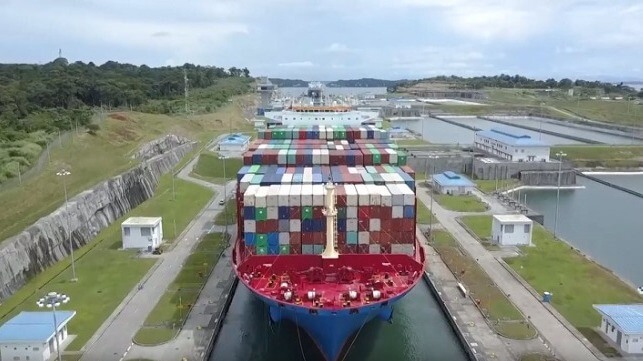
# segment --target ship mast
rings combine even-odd
[[[336,227],[336,219],[337,211],[335,207],[335,185],[329,181],[325,186],[326,191],[325,198],[325,209],[322,211],[326,218],[326,245],[325,249],[321,255],[323,259],[335,259],[339,258],[339,254],[335,249]]]

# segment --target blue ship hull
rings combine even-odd
[[[270,317],[273,322],[278,322],[284,319],[289,320],[305,331],[314,341],[327,361],[337,361],[341,355],[344,345],[349,338],[363,328],[365,324],[376,318],[389,322],[393,319],[393,305],[409,292],[411,288],[387,301],[359,307],[357,312],[351,313],[350,309],[333,310],[315,309],[318,313],[310,313],[310,308],[303,307],[290,304],[281,304],[275,301],[256,294],[262,301],[268,305]]]

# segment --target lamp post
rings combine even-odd
[[[58,325],[56,317],[56,307],[58,307],[62,304],[68,303],[70,299],[69,296],[55,292],[49,292],[47,295],[39,299],[36,303],[40,308],[46,307],[47,308],[51,308],[53,313],[54,327],[54,337],[56,342],[57,356],[57,361],[62,361],[60,350],[60,343],[58,335]]]
[[[72,269],[72,282],[76,282],[77,280],[75,268],[74,250],[73,247],[71,234],[70,217],[68,209],[68,198],[66,186],[66,177],[72,174],[68,170],[63,169],[56,173],[56,175],[62,178],[63,182],[64,193],[65,199],[65,209],[67,216],[68,235],[69,239],[68,240],[70,248],[71,261]]]
[[[553,233],[555,238],[557,235],[557,227],[559,212],[559,206],[560,188],[561,184],[562,162],[562,157],[568,155],[561,151],[555,153],[559,160],[559,166],[557,184],[557,194],[556,203],[555,220]]]
[[[430,212],[429,237],[433,239],[432,229],[433,219],[433,213],[434,191],[434,185],[432,181],[431,189],[431,193]],[[428,158],[432,159],[431,163],[432,167],[432,175],[435,174],[435,160],[439,158],[440,157],[433,155],[428,156]]]

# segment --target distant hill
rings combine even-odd
[[[280,88],[287,87],[307,87],[308,85],[308,81],[306,81],[298,79],[289,79],[273,78],[269,78],[270,82],[271,82],[276,85]]]

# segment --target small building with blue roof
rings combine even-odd
[[[247,135],[241,134],[230,134],[219,142],[219,151],[238,152],[242,152],[246,150],[249,144],[251,137]]]
[[[500,128],[494,128],[492,129],[479,131],[475,133],[475,137],[474,144],[476,148],[494,156],[515,162],[549,162],[550,146],[547,144],[526,134],[517,134],[511,131]]]
[[[599,304],[593,306],[600,314],[602,318],[601,322],[600,331],[604,338],[617,347],[621,352],[629,354],[643,354],[643,304]]]
[[[68,338],[67,326],[68,322],[75,316],[76,311],[70,311],[56,310],[56,327],[54,327],[54,320],[52,312],[46,311],[27,312],[23,311],[5,323],[0,328],[0,360],[15,360],[44,361],[49,359],[56,351],[56,343],[54,335],[57,335],[62,351],[64,341]]]
[[[466,177],[451,171],[446,171],[442,173],[432,175],[433,185],[435,190],[440,193],[445,194],[457,195],[468,194],[475,188],[475,184]]]

